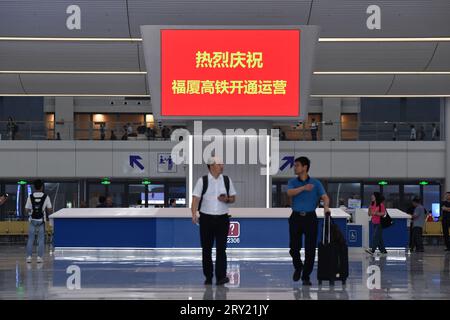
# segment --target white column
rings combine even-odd
[[[333,139],[337,141],[341,140],[340,129],[341,107],[342,109],[341,102],[341,98],[323,98],[323,102],[322,121],[334,123],[331,125],[327,125],[323,124],[321,130],[322,128],[322,140],[329,141]]]
[[[74,101],[73,97],[55,97],[55,139],[58,132],[59,132],[62,140],[70,140],[74,139],[74,124],[73,126],[74,118]]]

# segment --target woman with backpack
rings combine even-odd
[[[371,197],[371,204],[368,211],[369,216],[371,216],[371,220],[373,229],[372,236],[372,249],[366,249],[366,252],[373,255],[378,247],[382,255],[387,254],[386,247],[385,249],[383,238],[383,230],[381,224],[381,217],[385,215],[386,209],[384,203],[384,196],[378,192],[374,192]]]

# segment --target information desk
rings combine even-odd
[[[78,209],[73,208],[60,210],[50,216],[54,225],[54,248],[61,248],[200,248],[199,226],[193,224],[191,218],[191,212],[189,208],[82,208]],[[289,234],[288,219],[292,210],[288,208],[230,208],[230,227],[228,241],[228,246],[232,248],[289,248]],[[333,221],[339,226],[344,236],[347,237],[347,220],[350,216],[340,209],[331,208]],[[317,209],[316,212],[319,219],[318,242],[321,235],[323,216],[323,209]]]

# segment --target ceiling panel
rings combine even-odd
[[[356,94],[385,94],[392,82],[393,76],[385,75],[365,75],[361,76],[347,75],[314,75],[313,77],[311,94],[316,95],[321,95],[346,94],[351,95]]]
[[[145,81],[145,75],[23,75],[21,76],[26,92],[32,94],[44,93],[63,94],[113,94],[117,95],[138,94],[146,94]]]
[[[20,82],[19,76],[15,74],[0,74],[0,93],[7,94],[5,93],[9,94],[24,93],[22,88]]]
[[[437,47],[434,55],[427,69],[429,71],[450,71],[450,42],[440,42]],[[450,14],[449,16],[449,24],[450,22]]]
[[[156,25],[160,24],[179,25],[188,24],[197,25],[269,25],[306,24],[311,6],[311,0],[274,0],[270,1],[260,0],[187,0],[183,1],[179,0],[128,0],[131,33],[133,37],[140,37],[140,25]]]
[[[320,37],[427,37],[450,36],[450,25],[449,21],[450,11],[450,1],[446,0],[379,0],[375,1],[371,0],[315,0],[313,3],[310,24],[321,26]],[[366,21],[369,16],[366,12],[368,5],[378,5],[381,10],[381,30],[369,30],[366,25]]]
[[[413,43],[414,42],[388,43],[341,43],[319,42],[316,53],[317,52],[314,71],[423,71],[433,54],[436,44],[431,42]],[[450,54],[445,58],[450,62]]]
[[[56,42],[46,41],[42,42],[24,41],[0,41],[0,70],[37,70],[82,71],[139,71],[137,43],[126,42],[122,43],[100,42]]]
[[[415,94],[422,95],[426,94],[428,95],[433,94],[437,95],[450,94],[450,75],[410,75],[406,76],[400,75],[396,76],[392,86],[388,93],[391,94]]]
[[[71,0],[0,0],[0,36],[29,36],[52,37],[129,37],[129,32],[127,15],[126,0],[79,0],[75,1]],[[69,30],[66,26],[66,20],[71,15],[66,13],[67,7],[74,4],[81,8],[81,30]]]

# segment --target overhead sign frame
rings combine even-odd
[[[153,113],[155,118],[165,120],[240,120],[302,120],[306,118],[308,107],[316,46],[318,41],[319,30],[318,26],[287,25],[283,26],[246,26],[236,25],[232,26],[216,25],[209,26],[187,25],[147,25],[141,27],[141,32],[143,40],[144,54],[147,71],[147,77]],[[299,54],[300,60],[298,64],[299,68],[298,73],[299,84],[298,93],[298,105],[299,109],[297,113],[291,116],[263,115],[253,115],[249,116],[241,115],[232,116],[228,115],[216,115],[212,116],[199,114],[193,115],[164,115],[161,111],[162,103],[162,88],[161,84],[162,76],[162,54],[161,35],[163,30],[233,30],[237,31],[242,30],[299,30],[300,37],[299,42]],[[276,108],[275,104],[272,108]]]

